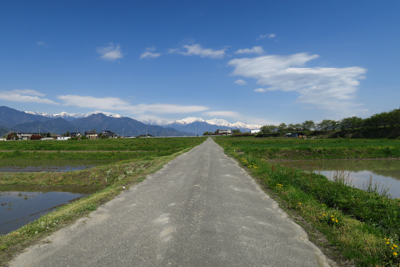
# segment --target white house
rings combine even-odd
[[[57,137],[57,140],[68,140],[72,137],[68,136],[60,136],[62,137]]]
[[[259,129],[252,129],[251,132],[252,134],[255,133],[253,134],[258,133],[262,131]]]
[[[219,132],[217,133],[222,134],[232,134],[232,130],[230,129],[219,129]]]

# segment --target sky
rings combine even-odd
[[[400,26],[400,1],[355,1],[270,1],[266,0],[226,1],[150,1],[26,1],[0,1],[0,106],[6,106],[22,111],[85,113],[99,110],[118,114],[140,120],[172,121],[189,117],[200,117],[204,119],[221,118],[233,123],[239,121],[258,125],[286,123],[300,123],[306,120],[340,119],[351,116],[368,117],[373,114],[399,108],[400,92]]]

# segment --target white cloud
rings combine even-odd
[[[155,58],[161,56],[161,53],[154,53],[154,52],[156,48],[153,46],[154,47],[150,47],[146,48],[146,51],[140,55],[140,59],[147,58]]]
[[[241,85],[246,85],[247,83],[247,82],[241,79],[239,79],[235,81],[236,84]]]
[[[35,43],[39,46],[43,46],[48,47],[48,46],[45,42],[41,41],[39,41]]]
[[[268,34],[260,35],[256,40],[266,39],[264,38],[272,39],[276,37],[276,34],[270,33],[272,34]]]
[[[206,112],[202,114],[213,117],[215,116],[226,117],[237,117],[241,116],[236,112],[232,111],[208,111],[210,112]]]
[[[254,47],[250,49],[248,48],[244,49],[240,49],[235,52],[235,54],[249,54],[253,53],[260,54],[264,53],[264,51],[262,47],[260,46],[254,46]]]
[[[257,89],[255,89],[254,92],[266,92],[267,90],[268,89],[259,88]]]
[[[266,86],[270,86],[265,89],[259,88],[254,91],[261,92],[277,90],[288,91],[295,91],[300,94],[296,102],[316,105],[318,108],[327,110],[332,113],[343,116],[366,113],[366,109],[360,108],[360,104],[353,102],[357,90],[360,83],[358,80],[363,79],[366,69],[359,67],[337,68],[323,68],[319,67],[309,68],[303,67],[308,61],[320,57],[317,55],[310,55],[307,53],[292,54],[294,55],[284,56],[272,55],[253,58],[233,59],[227,63],[235,68],[232,74],[256,79],[258,84]]]
[[[208,49],[202,48],[200,44],[195,44],[193,45],[186,45],[182,46],[188,51],[184,52],[179,49],[171,49],[170,48],[169,53],[178,53],[186,56],[197,55],[201,57],[220,58],[222,58],[225,54],[226,48],[219,50]]]
[[[120,46],[116,46],[112,43],[110,43],[110,45],[105,47],[101,47],[97,49],[97,52],[101,55],[100,58],[104,60],[111,61],[115,61],[120,58],[124,58],[123,57]]]
[[[107,110],[119,110],[126,111],[137,114],[149,112],[152,113],[164,114],[173,113],[187,113],[203,111],[208,110],[208,107],[202,106],[185,106],[170,104],[144,104],[132,105],[128,102],[119,98],[115,97],[105,97],[101,98],[90,96],[66,95],[56,97],[63,101],[64,105],[81,107],[82,108],[87,108]]]
[[[18,90],[20,89],[14,89],[16,90],[6,91],[0,91],[0,99],[8,101],[17,102],[28,102],[33,103],[52,104],[57,105],[59,104],[51,100],[44,98],[40,98],[46,95],[33,90],[27,89]]]

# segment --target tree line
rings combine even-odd
[[[400,107],[399,109],[395,109],[388,112],[384,112],[372,115],[373,116],[363,119],[356,116],[345,118],[341,120],[324,120],[319,123],[315,123],[314,121],[310,120],[306,120],[305,122],[296,124],[288,124],[282,123],[279,125],[265,125],[260,128],[261,132],[265,134],[279,131],[278,132],[282,133],[288,131],[300,131],[323,130],[336,130],[340,129],[344,130],[349,129],[369,128],[390,127],[400,126]]]

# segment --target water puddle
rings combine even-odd
[[[90,193],[84,191],[82,192],[62,192],[48,191],[49,192],[44,191],[0,191],[0,235],[3,235],[13,231],[49,212],[64,204],[66,204],[77,200],[83,197],[90,195]]]
[[[72,166],[67,165],[65,166],[23,166],[25,167],[19,166],[14,166],[0,167],[0,172],[62,172],[75,171],[82,170],[90,168],[95,167],[95,165],[91,166],[90,165]]]
[[[279,164],[286,167],[298,168],[304,171],[312,171],[326,176],[327,178],[332,180],[335,176],[340,175],[345,177],[352,182],[353,186],[361,189],[365,187],[371,177],[372,177],[372,183],[380,186],[380,190],[388,188],[387,194],[388,193],[394,198],[400,198],[400,160],[365,160],[367,161],[359,160],[322,160],[318,161],[294,161],[280,162]]]

